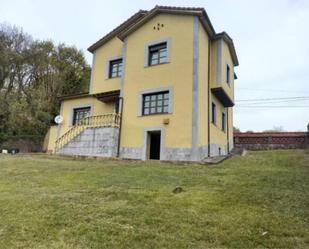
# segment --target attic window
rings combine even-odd
[[[118,59],[116,60],[112,60],[108,63],[110,63],[109,68],[109,78],[114,78],[123,76],[122,75],[122,68],[123,62],[122,64],[122,59]]]
[[[148,64],[149,66],[153,65],[162,64],[167,62],[167,43],[165,42],[163,43],[158,44],[151,46],[149,46],[149,53]]]

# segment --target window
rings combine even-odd
[[[229,85],[230,83],[230,69],[229,65],[227,65],[226,72],[226,81]]]
[[[73,116],[73,120],[72,124],[74,125],[79,123],[80,121],[86,117],[87,117],[91,114],[90,113],[91,108],[89,107],[85,107],[83,108],[78,108],[74,109]]]
[[[216,107],[215,103],[212,102],[212,123],[215,124],[216,124]]]
[[[114,103],[114,113],[119,113],[119,99],[117,99]]]
[[[160,92],[148,94],[144,94],[143,97],[143,107],[142,114],[144,115],[157,114],[164,113],[168,113],[169,109],[169,92],[167,91],[163,91],[165,92]]]
[[[226,116],[224,112],[222,112],[222,131],[226,132],[224,131],[226,131]]]
[[[158,44],[150,46],[149,47],[149,53],[148,64],[149,66],[154,65],[165,63],[167,62],[167,43],[165,42],[163,43]]]
[[[122,59],[118,59],[116,60],[111,60],[109,63],[109,78],[121,77],[122,75],[122,68],[123,64]]]

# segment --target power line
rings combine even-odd
[[[309,97],[308,99],[296,99],[286,100],[270,101],[265,101],[253,102],[245,103],[243,104],[250,105],[254,105],[269,104],[284,103],[294,102],[305,101],[309,101]]]
[[[245,106],[239,105],[241,106],[235,106],[238,108],[283,108],[281,109],[288,108],[309,108],[309,106],[247,106],[243,105]]]
[[[267,98],[251,99],[246,99],[236,100],[236,102],[245,102],[260,101],[278,100],[286,100],[301,99],[309,99],[309,96],[297,96],[295,97],[290,97],[274,98]]]
[[[278,92],[293,93],[304,93],[304,91],[300,91],[302,90],[298,91],[288,90],[272,89],[264,89],[252,88],[248,88],[236,87],[236,90],[254,91],[259,91],[274,92]]]

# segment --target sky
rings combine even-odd
[[[87,51],[88,47],[140,9],[148,10],[158,5],[189,7],[204,7],[217,33],[225,30],[233,39],[240,65],[235,69],[238,78],[235,82],[235,94],[236,104],[234,110],[234,125],[244,131],[259,131],[268,130],[274,127],[281,127],[286,131],[305,131],[309,122],[309,63],[308,59],[309,51],[309,0],[176,0],[130,0],[100,0],[0,0],[0,22],[18,26],[37,39],[50,39],[57,43],[64,43],[75,46],[83,51],[90,65],[93,55]],[[270,99],[268,103],[256,101],[250,103],[243,100]],[[301,99],[276,99],[279,98],[292,98],[294,97],[308,97]]]

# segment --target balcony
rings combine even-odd
[[[214,87],[210,89],[212,90],[211,91],[218,100],[222,103],[224,107],[232,107],[234,106],[234,102],[233,101],[230,97],[226,92],[223,87]]]

